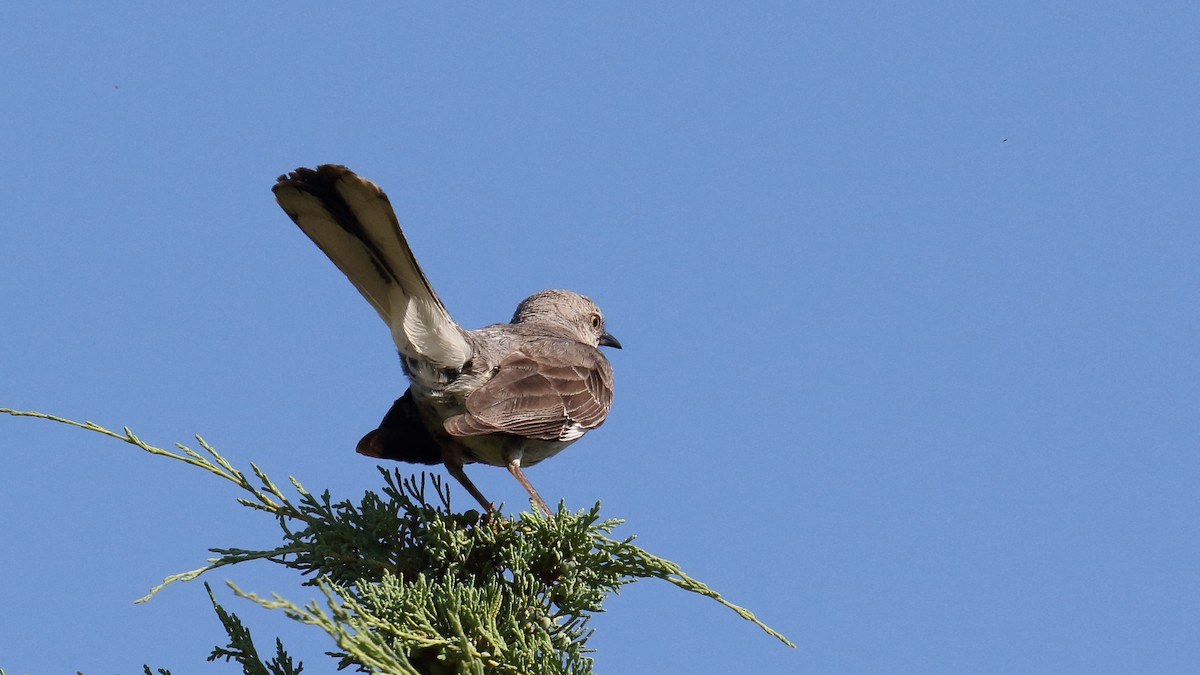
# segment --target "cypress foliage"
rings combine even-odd
[[[44,419],[83,428],[193,466],[237,485],[243,492],[239,504],[275,518],[281,530],[281,542],[259,550],[216,548],[205,566],[169,576],[138,602],[144,602],[173,582],[188,581],[217,568],[261,559],[295,570],[324,597],[301,606],[279,596],[262,597],[228,582],[235,594],[328,634],[339,669],[352,668],[357,672],[408,675],[504,673],[538,675],[592,673],[588,621],[608,596],[634,580],[655,578],[716,600],[789,646],[795,646],[742,608],[682,572],[679,566],[633,545],[633,537],[612,537],[621,520],[600,517],[600,505],[572,512],[560,503],[554,517],[546,518],[536,509],[510,516],[452,511],[449,490],[435,475],[408,476],[381,468],[381,494],[369,490],[357,501],[333,499],[328,490],[316,496],[293,477],[287,493],[253,463],[249,475],[239,470],[197,435],[200,452],[178,443],[174,451],[149,445],[126,428],[120,434],[90,422],[78,422],[42,413],[0,408],[0,413]],[[208,659],[238,662],[247,675],[296,675],[302,671],[276,638],[272,658],[264,662],[250,633],[237,616],[218,603],[209,588],[214,609],[230,640],[226,646],[214,648]],[[169,671],[145,667],[145,675],[169,675]]]

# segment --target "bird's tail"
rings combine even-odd
[[[349,279],[388,324],[397,347],[404,356],[429,362],[441,368],[459,368],[470,358],[471,350],[456,323],[452,320],[421,270],[406,241],[386,194],[375,184],[338,165],[322,165],[314,169],[300,168],[279,178],[273,190],[279,205]]]

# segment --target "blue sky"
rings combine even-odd
[[[528,474],[545,498],[582,509],[598,501],[650,550],[673,560],[799,643],[790,651],[714,603],[650,581],[626,589],[593,624],[600,672],[1014,673],[1193,672],[1200,659],[1200,357],[1200,239],[1199,10],[1194,3],[836,4],[832,6],[609,3],[401,9],[386,3],[215,5],[45,3],[0,9],[0,155],[6,159],[0,274],[0,407],[39,410],[133,430],[160,446],[202,435],[234,461],[349,498],[380,485],[374,464],[352,450],[405,386],[386,328],[354,290],[272,202],[273,178],[297,166],[342,162],[388,190],[416,254],[453,316],[468,327],[506,320],[521,297],[545,287],[567,287],[594,297],[626,349],[611,353],[618,391],[607,425]],[[135,673],[146,663],[180,672],[236,672],[203,659],[223,636],[199,583],[171,587],[147,605],[130,604],[165,575],[201,565],[209,546],[269,546],[274,525],[242,514],[233,490],[201,473],[85,432],[7,416],[0,419],[0,596],[9,608],[0,637],[0,665],[12,673]],[[221,592],[265,644],[278,634],[313,672],[329,672],[320,636]],[[215,573],[253,591],[311,598],[278,569],[248,565]],[[502,470],[474,466],[471,475],[490,498],[523,508],[523,490]]]

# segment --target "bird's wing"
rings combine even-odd
[[[457,325],[451,318],[418,265],[405,239],[386,194],[375,184],[338,165],[322,165],[315,169],[300,168],[280,178],[273,189],[278,203],[289,216],[350,280],[389,325],[397,347],[404,356],[425,360],[443,368],[459,368],[471,358],[471,349]]]
[[[447,419],[444,424],[445,431],[455,436],[470,436],[495,433],[505,433],[527,438],[544,440],[573,441],[590,429],[600,426],[606,418],[613,397],[613,376],[611,366],[599,350],[583,344],[562,340],[534,340],[526,343],[502,360],[497,374],[466,398],[467,412]]]

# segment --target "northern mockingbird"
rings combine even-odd
[[[388,325],[411,384],[375,429],[358,441],[357,452],[371,457],[426,464],[441,463],[489,513],[493,506],[463,472],[464,463],[478,462],[507,468],[547,516],[550,510],[521,470],[557,453],[604,422],[613,396],[613,369],[598,346],[622,347],[605,329],[602,312],[588,297],[566,290],[542,290],[519,303],[511,322],[467,331],[453,321],[419,267],[405,239],[387,196],[379,187],[342,166],[324,164],[314,169],[300,168],[279,178],[273,190],[279,205],[350,280]]]

